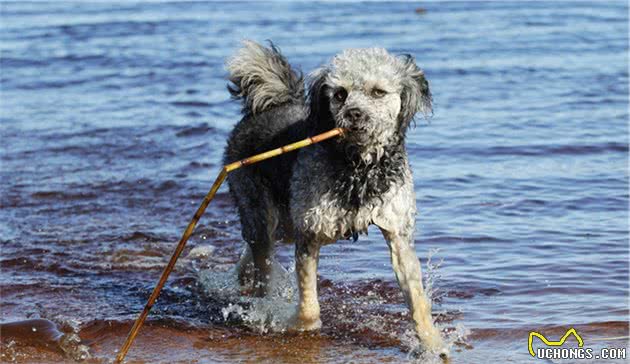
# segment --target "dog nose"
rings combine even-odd
[[[352,109],[347,110],[344,115],[346,119],[347,119],[352,122],[356,122],[362,118],[363,114],[360,109],[356,108],[352,108]]]

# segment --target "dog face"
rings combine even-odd
[[[330,64],[318,70],[312,74],[309,94],[311,111],[311,117],[315,119],[317,124],[317,131],[324,131],[337,127],[349,130],[344,142],[349,143],[357,149],[364,160],[368,162],[375,157],[380,159],[384,147],[402,140],[409,125],[415,114],[420,111],[427,115],[431,113],[431,96],[428,84],[421,69],[416,66],[412,56],[393,56],[383,49],[372,48],[347,50],[333,58]]]

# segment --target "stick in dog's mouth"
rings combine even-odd
[[[185,230],[174,252],[144,308],[132,327],[126,340],[116,356],[115,363],[122,363],[140,329],[147,317],[151,308],[157,299],[160,293],[184,248],[196,225],[223,182],[226,178],[228,173],[241,167],[257,163],[295,150],[309,146],[334,137],[343,136],[345,131],[343,128],[335,128],[323,133],[271,150],[252,156],[224,166],[203,201]]]

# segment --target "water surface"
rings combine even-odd
[[[293,63],[308,73],[344,48],[376,46],[414,55],[429,79],[436,109],[430,122],[418,119],[407,141],[415,182],[418,207],[416,245],[427,277],[432,279],[436,318],[453,343],[453,363],[533,363],[526,344],[529,331],[538,330],[556,339],[570,326],[576,327],[589,347],[628,346],[627,341],[606,338],[628,335],[628,4],[608,1],[591,4],[574,2],[431,2],[420,4],[427,11],[416,13],[417,4],[236,3],[1,3],[0,40],[1,93],[0,97],[1,173],[0,193],[1,307],[2,337],[2,361],[61,362],[91,356],[94,363],[111,359],[149,294],[183,230],[217,174],[226,137],[238,118],[239,106],[228,98],[223,63],[243,38],[274,40]],[[356,242],[347,241],[323,248],[319,273],[324,327],[319,334],[291,335],[273,333],[274,318],[282,315],[292,293],[291,279],[280,280],[281,297],[269,304],[235,299],[227,271],[235,263],[242,248],[238,218],[224,186],[209,208],[130,354],[129,362],[406,362],[414,343],[410,336],[408,316],[390,266],[386,243],[375,228]],[[291,267],[292,247],[278,247],[279,263]]]

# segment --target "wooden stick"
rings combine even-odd
[[[114,363],[122,363],[133,342],[167,280],[195,227],[205,210],[216,194],[219,188],[226,178],[228,173],[241,167],[249,165],[295,150],[317,143],[330,138],[342,135],[344,131],[340,128],[336,128],[327,132],[278,148],[252,156],[236,162],[224,166],[184,232],[175,250],[163,272],[157,284],[149,298],[143,310],[135,322],[129,333],[127,338],[117,355]]]

